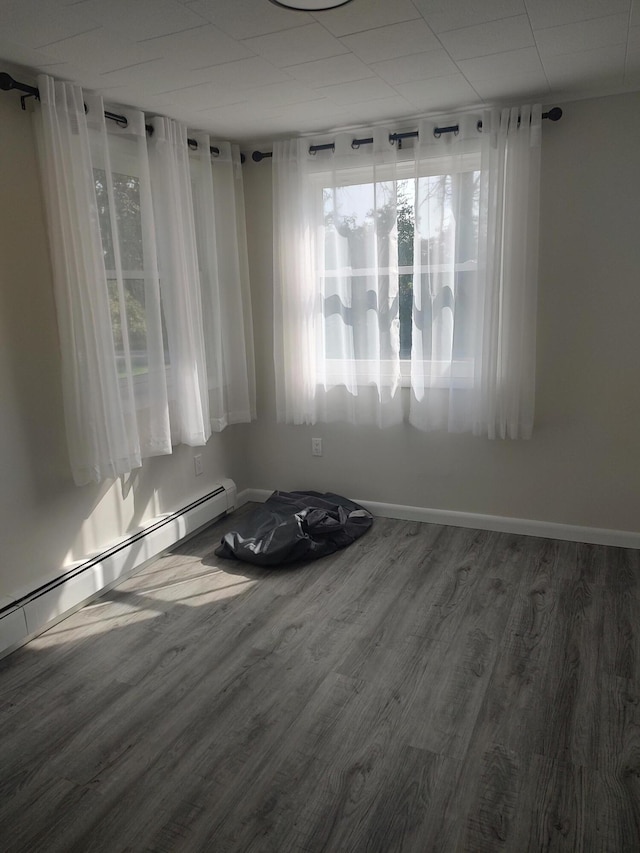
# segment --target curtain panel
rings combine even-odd
[[[309,138],[275,142],[273,157],[274,261],[274,321],[277,412],[279,421],[308,424],[336,419],[383,426],[407,418],[416,428],[471,432],[492,437],[530,437],[533,423],[534,401],[541,106],[513,109],[420,122],[417,142],[390,143],[389,136],[396,128],[363,129],[335,138],[335,149],[309,153]],[[457,134],[433,133],[441,125],[459,125]],[[351,145],[353,138],[373,138],[373,144]],[[408,400],[403,398],[401,386],[409,387]]]
[[[155,119],[153,136],[147,137],[143,112],[129,108],[117,109],[127,120],[126,128],[105,120],[102,98],[42,74],[38,79],[42,108],[36,115],[38,147],[52,257],[54,288],[60,340],[65,416],[69,454],[74,481],[80,485],[126,474],[150,456],[171,453],[173,444],[204,445],[213,430],[255,417],[255,390],[247,264],[238,151],[227,144],[218,162],[211,160],[207,135],[205,148],[190,158],[186,127],[165,118]],[[231,343],[221,327],[240,331]]]

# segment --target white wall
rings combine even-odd
[[[274,412],[271,317],[272,277],[271,160],[244,166],[254,315],[263,319],[256,333],[259,402],[259,421],[248,430],[251,485],[256,488],[333,490],[356,499],[640,532],[640,93],[563,105],[565,115],[559,124],[544,122],[538,346],[537,416],[534,438],[530,441],[496,442],[469,436],[419,432],[408,425],[385,431],[340,425],[318,425],[311,428],[276,425]],[[310,455],[310,436],[323,437],[324,457],[315,458]]]
[[[212,437],[205,449],[179,447],[172,456],[150,459],[126,481],[79,488],[73,484],[68,466],[61,396],[58,345],[47,242],[30,114],[21,111],[16,94],[0,93],[0,594],[0,598],[37,585],[60,572],[61,567],[103,548],[155,515],[176,510],[209,491],[216,479],[231,476],[241,489],[247,485],[242,427],[232,427]],[[199,451],[203,455],[204,475],[194,477],[193,455]]]

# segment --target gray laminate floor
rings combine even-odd
[[[232,515],[0,662],[0,851],[13,851],[247,851],[287,853],[330,851],[608,851],[640,851],[640,552],[382,519],[357,543],[334,556],[296,569],[269,571],[219,561],[212,552]]]

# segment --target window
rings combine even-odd
[[[345,327],[351,327],[350,356],[357,362],[366,362],[370,355],[371,333],[387,345],[386,359],[399,354],[404,385],[409,383],[414,327],[418,330],[425,369],[442,379],[451,378],[450,361],[456,362],[455,379],[469,374],[468,364],[473,358],[475,296],[477,275],[480,172],[477,163],[467,157],[461,171],[442,173],[439,161],[423,165],[419,177],[403,177],[375,183],[358,183],[355,174],[336,187],[323,186],[323,241],[322,264],[318,272],[322,285],[324,328],[322,359],[326,362],[327,376],[340,371],[345,347]],[[446,354],[447,371],[438,371],[438,360],[443,364],[442,345],[446,333],[451,339]],[[457,316],[455,334],[451,331],[453,314]],[[373,314],[378,315],[372,331]]]
[[[38,80],[42,106],[38,128],[45,201],[47,208],[61,346],[64,400],[70,461],[74,479],[79,485],[125,474],[140,466],[144,458],[171,453],[174,445],[204,446],[213,430],[221,431],[230,423],[251,420],[254,411],[252,370],[241,333],[233,358],[228,358],[218,327],[250,324],[250,309],[242,273],[246,266],[241,216],[233,217],[228,239],[219,242],[231,273],[223,279],[228,290],[242,290],[243,299],[221,299],[218,277],[208,278],[205,308],[197,254],[186,126],[161,117],[154,118],[154,135],[148,136],[143,112],[122,107],[122,120],[106,126],[103,99],[41,74]],[[235,206],[233,182],[230,199],[221,192],[210,198],[207,212],[213,217],[217,206],[226,211]],[[207,363],[206,342],[213,338],[223,357]],[[198,147],[210,167],[209,136],[202,133]],[[232,171],[231,146],[225,143],[229,156],[219,165],[220,171]],[[210,234],[216,227],[212,220],[200,224]]]
[[[273,170],[274,208],[274,330],[276,377],[276,408],[279,421],[295,424],[337,420],[383,426],[407,420],[418,429],[438,429],[513,438],[531,436],[535,379],[535,327],[541,106],[521,107],[418,122],[417,132],[380,127],[336,135],[333,141],[285,140],[274,143]],[[411,386],[409,398],[396,392],[403,379]]]
[[[101,235],[108,287],[113,336],[119,377],[125,377],[130,370],[132,376],[141,376],[149,370],[144,258],[140,196],[140,179],[134,175],[113,172],[110,191],[105,169],[94,169],[95,184]],[[165,365],[169,363],[169,357],[164,313],[161,308],[162,335]],[[112,218],[114,211],[118,236],[118,246],[114,245]],[[123,294],[118,289],[117,267],[121,267]],[[116,252],[121,259],[116,265]],[[112,209],[109,198],[110,192],[112,196]]]

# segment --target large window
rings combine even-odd
[[[332,141],[284,140],[274,144],[273,171],[274,207],[274,329],[278,418],[286,422],[303,423],[339,419],[382,426],[407,418],[417,429],[444,429],[513,437],[531,435],[535,378],[535,328],[541,107],[510,109],[420,121],[416,131],[378,127],[336,135]],[[402,383],[410,385],[410,396],[397,393]]]
[[[59,83],[43,75],[38,79],[41,96],[40,148],[53,263],[62,358],[63,385],[69,452],[74,478],[78,484],[115,477],[141,465],[145,457],[171,453],[174,445],[204,446],[211,434],[232,423],[250,420],[254,412],[252,367],[246,338],[250,323],[243,217],[234,213],[241,208],[241,179],[234,171],[240,155],[229,143],[220,143],[215,192],[208,134],[198,134],[196,187],[201,201],[197,226],[205,236],[207,259],[198,258],[188,134],[185,126],[161,117],[154,118],[154,132],[149,136],[143,112],[123,106],[121,122],[106,124],[103,100],[71,84]],[[217,239],[216,219],[224,220],[232,210],[223,240]],[[234,327],[233,342],[222,330]]]

